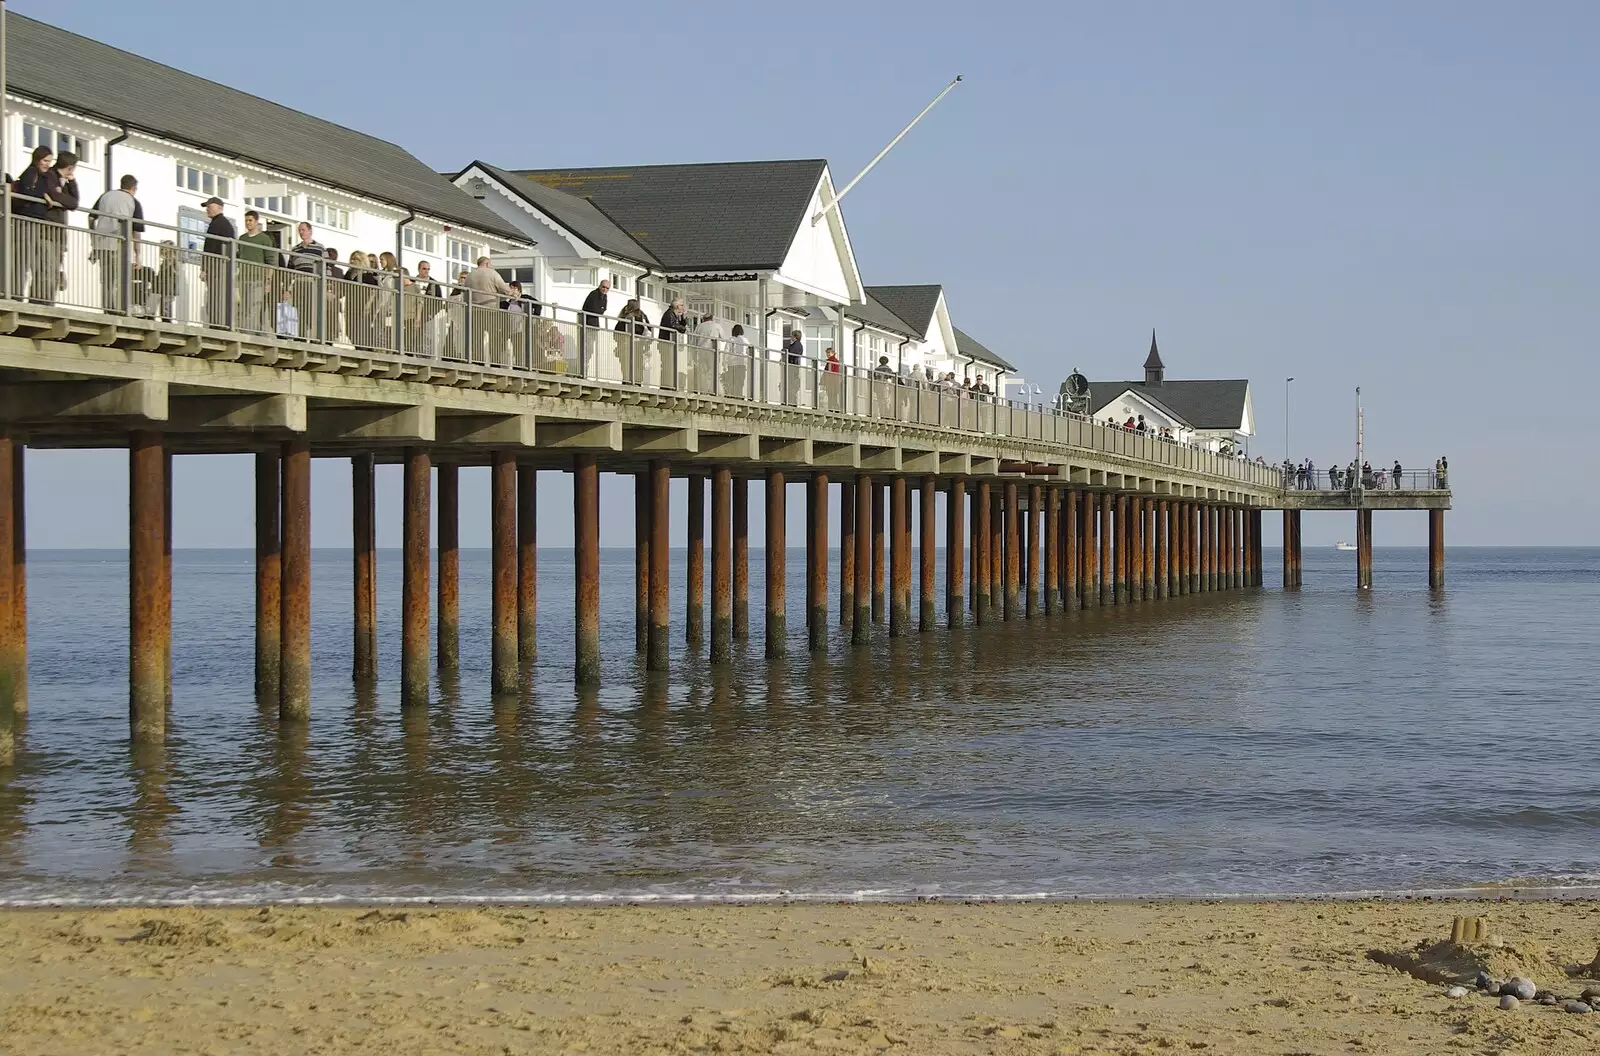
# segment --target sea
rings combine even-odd
[[[682,610],[674,611],[672,672],[648,675],[634,647],[633,552],[602,552],[602,685],[580,691],[573,682],[571,552],[540,552],[538,646],[519,695],[495,698],[489,685],[489,554],[462,552],[460,674],[439,678],[429,707],[399,706],[399,553],[380,552],[380,682],[351,681],[350,553],[314,553],[312,721],[287,728],[253,699],[253,557],[247,550],[174,553],[174,686],[165,746],[132,746],[127,738],[127,555],[116,550],[30,552],[30,714],[19,727],[16,765],[0,777],[0,904],[709,901],[1206,897],[1523,890],[1588,891],[1600,885],[1600,549],[1450,549],[1445,589],[1429,590],[1423,548],[1377,549],[1373,590],[1357,591],[1353,553],[1307,550],[1302,590],[1278,588],[1279,552],[1267,550],[1265,587],[894,638],[880,627],[871,646],[853,647],[838,627],[824,655],[806,651],[801,551],[791,553],[787,657],[764,657],[761,554],[751,553],[752,637],[736,643],[733,664],[715,669],[683,640]],[[672,596],[683,605],[681,553]]]

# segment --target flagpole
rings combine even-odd
[[[1364,421],[1361,404],[1361,388],[1356,386],[1356,460],[1355,473],[1356,489],[1359,490],[1363,480],[1362,476],[1364,436]]]

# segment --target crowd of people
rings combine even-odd
[[[1396,460],[1390,470],[1380,466],[1375,469],[1369,461],[1363,461],[1359,467],[1353,459],[1342,469],[1335,465],[1325,473],[1327,488],[1322,487],[1324,479],[1310,458],[1297,463],[1287,459],[1281,465],[1285,488],[1291,490],[1319,490],[1352,491],[1358,486],[1363,490],[1402,489],[1405,471],[1400,461]],[[1435,463],[1429,487],[1447,488],[1448,460],[1442,455]],[[1421,473],[1414,473],[1413,477],[1422,477]]]
[[[1140,435],[1146,435],[1170,442],[1176,442],[1177,438],[1171,429],[1167,427],[1154,427],[1146,422],[1145,416],[1141,414],[1136,417],[1131,415],[1119,426],[1114,415],[1106,418],[1105,425],[1109,428],[1117,428]]]

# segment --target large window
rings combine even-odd
[[[627,293],[629,289],[630,280],[629,276],[614,271],[609,274],[613,290],[619,293]]]
[[[91,145],[91,141],[46,126],[24,121],[23,126],[23,144],[31,152],[36,146],[43,145],[58,155],[65,151],[70,151],[81,159],[87,159],[92,166],[94,158],[86,158]]]
[[[296,216],[296,196],[291,195],[250,196],[244,199],[244,204],[261,212],[274,214],[285,219],[293,220]]]
[[[403,229],[403,244],[405,248],[412,249],[425,254],[432,255],[437,254],[437,236],[433,233],[408,227]]]
[[[214,196],[226,201],[231,199],[230,193],[232,182],[230,178],[210,171],[199,169],[179,163],[176,167],[176,183],[179,188],[208,197]]]
[[[350,214],[349,210],[316,200],[308,199],[305,219],[315,227],[331,228],[342,231],[350,231]]]
[[[551,281],[558,284],[585,286],[591,286],[595,284],[595,269],[589,268],[552,268],[549,273]]]
[[[447,238],[447,258],[455,267],[450,270],[469,270],[476,266],[477,259],[484,255],[477,245],[454,238]]]

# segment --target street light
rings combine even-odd
[[[1284,423],[1285,435],[1285,463],[1290,462],[1290,427],[1289,423],[1290,415],[1290,385],[1296,378],[1288,377],[1285,381],[1285,419]]]

